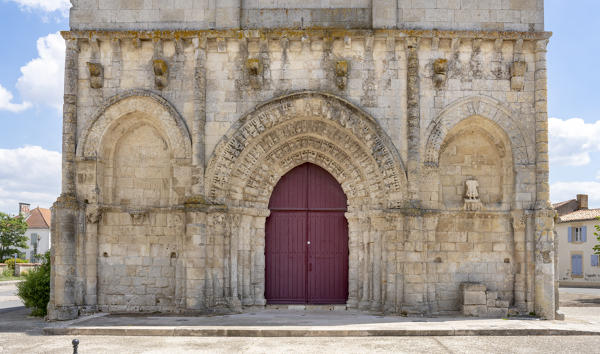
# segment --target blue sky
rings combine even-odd
[[[68,15],[69,0],[0,0],[0,211],[16,213],[18,201],[28,202],[35,206],[49,207],[60,191],[61,108],[64,44],[57,32],[68,29]],[[545,29],[554,32],[548,48],[549,115],[551,163],[551,198],[553,202],[570,199],[577,193],[590,193],[590,207],[600,207],[600,88],[600,71],[596,68],[600,54],[600,39],[595,35],[600,11],[600,2],[595,0],[545,0]]]

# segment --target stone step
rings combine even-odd
[[[313,311],[317,312],[338,311],[347,311],[347,306],[343,304],[335,305],[315,305],[293,304],[272,304],[270,305],[266,305],[265,309],[283,310],[300,311]]]

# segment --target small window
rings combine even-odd
[[[595,255],[591,255],[591,266],[594,267],[599,267],[599,260],[600,256],[593,254]]]
[[[573,230],[573,241],[576,242],[582,242],[583,240],[583,231],[582,227],[574,227]]]

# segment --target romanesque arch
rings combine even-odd
[[[151,119],[153,123],[163,130],[174,153],[174,158],[191,158],[191,136],[184,120],[173,106],[164,98],[150,91],[137,89],[123,92],[109,98],[93,116],[87,121],[82,130],[82,134],[77,148],[76,155],[81,158],[95,158],[100,148],[102,139],[110,128],[121,118],[135,114]]]
[[[508,135],[510,142],[513,160],[516,165],[527,165],[534,162],[532,150],[534,142],[523,134],[524,129],[518,121],[512,117],[512,113],[498,102],[492,98],[483,96],[471,96],[457,101],[451,104],[442,111],[429,125],[426,131],[427,140],[424,149],[424,165],[437,166],[441,147],[449,131],[456,125],[463,120],[473,116],[477,116],[485,118],[495,123]]]
[[[339,181],[348,197],[349,210],[395,207],[400,206],[405,195],[406,177],[404,166],[393,144],[374,119],[351,103],[330,94],[311,92],[301,92],[277,98],[261,105],[241,118],[229,131],[217,146],[207,166],[206,179],[206,193],[208,198],[217,202],[240,206],[266,208],[272,189],[280,177],[299,164],[309,162],[319,165],[330,173]]]

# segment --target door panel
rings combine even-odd
[[[572,255],[572,275],[577,275],[579,276],[583,274],[582,269],[582,255]]]
[[[348,227],[344,214],[346,210],[346,197],[336,179],[322,168],[312,164],[307,163],[294,168],[282,177],[274,189],[269,204],[271,213],[266,222],[265,237],[265,296],[268,303],[276,304],[289,303],[333,304],[346,302],[348,290]]]
[[[271,215],[266,222],[266,235],[265,246],[266,250],[265,261],[266,282],[265,295],[270,303],[304,303],[306,298],[306,212],[286,212],[280,211]]]
[[[342,212],[309,212],[309,232],[308,259],[309,266],[308,285],[309,303],[325,304],[345,303],[347,298],[348,247],[347,222]]]

